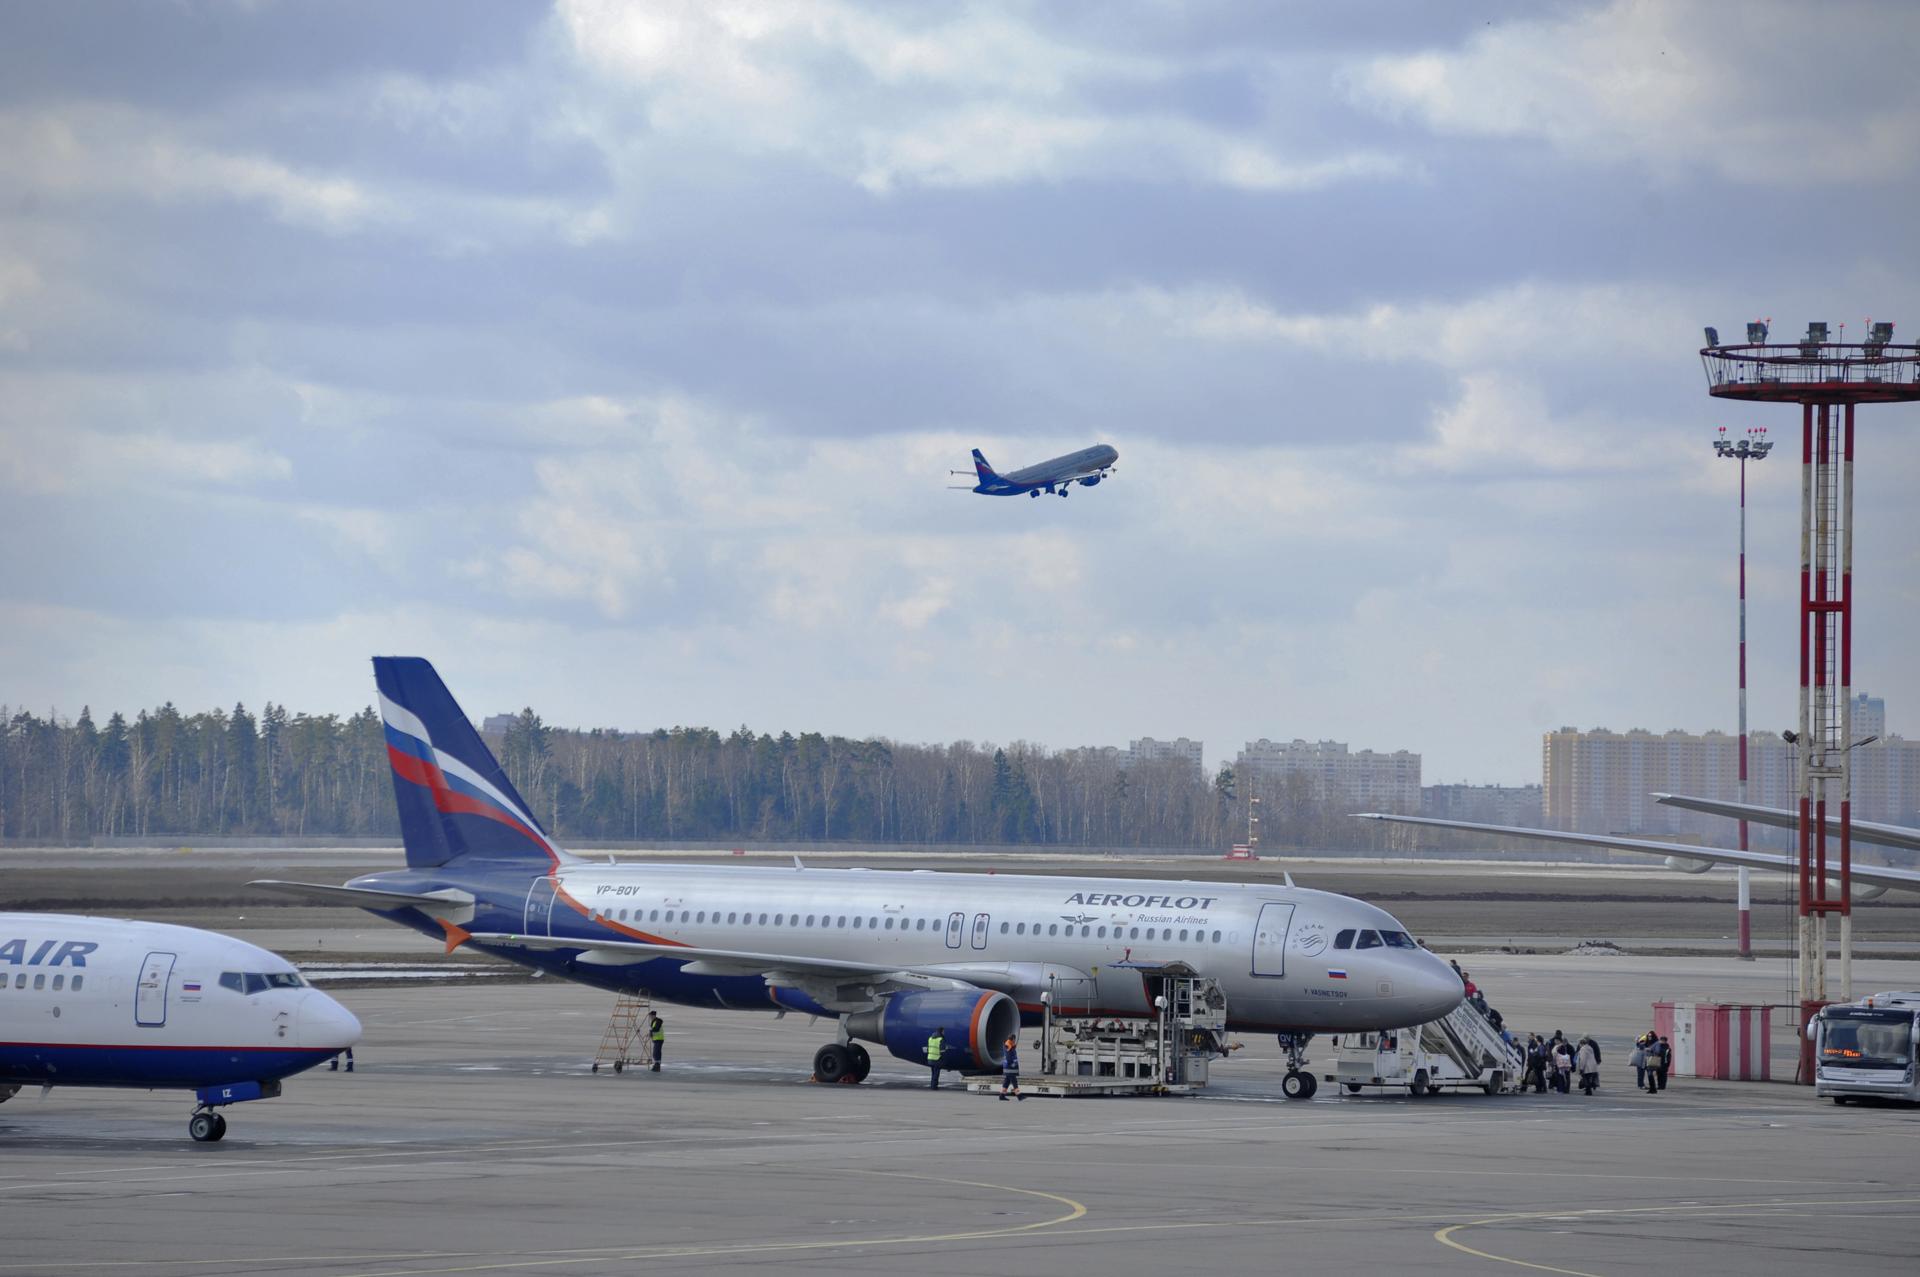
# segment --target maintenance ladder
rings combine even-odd
[[[622,1073],[628,1064],[644,1064],[649,1060],[631,1055],[632,1047],[640,1038],[645,1017],[652,1009],[650,993],[643,991],[637,993],[624,993],[617,996],[593,1062],[591,1071],[597,1074],[605,1064],[615,1073]]]

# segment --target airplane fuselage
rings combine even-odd
[[[351,886],[416,893],[448,889],[473,894],[475,905],[451,920],[467,931],[578,939],[579,951],[494,950],[517,962],[610,990],[647,990],[657,998],[689,1005],[838,1014],[842,1009],[760,974],[735,974],[706,962],[593,950],[594,941],[633,942],[880,964],[1006,992],[1029,1020],[1039,1016],[1041,993],[1051,993],[1058,1009],[1123,1017],[1150,1013],[1140,967],[1179,962],[1222,982],[1235,1029],[1297,1032],[1402,1027],[1443,1016],[1461,1000],[1461,983],[1446,964],[1416,946],[1389,913],[1350,897],[1289,886],[938,872],[668,865],[622,866],[567,864],[546,875],[503,865],[388,871],[356,879]],[[410,907],[389,915],[437,938],[450,933],[441,921]]]
[[[1063,492],[1076,483],[1091,487],[1102,481],[1118,458],[1117,450],[1102,443],[1002,475],[987,469],[976,452],[976,468],[979,473],[979,482],[972,491],[985,495],[1031,495],[1043,492]]]
[[[231,1083],[272,1081],[313,1066],[358,1041],[361,1027],[353,1016],[326,994],[308,987],[290,963],[265,949],[218,933],[160,923],[41,913],[0,913],[0,1084],[201,1088]]]

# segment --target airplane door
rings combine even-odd
[[[1292,917],[1296,906],[1290,903],[1268,903],[1263,905],[1255,928],[1251,971],[1251,975],[1275,977],[1284,975],[1283,953]]]
[[[551,934],[550,928],[551,912],[555,896],[555,888],[553,879],[543,876],[534,880],[527,895],[523,922],[523,933],[530,936],[547,936]]]
[[[990,922],[989,915],[982,913],[975,915],[973,920],[971,944],[973,949],[980,950],[987,948]]]
[[[946,946],[951,949],[961,949],[965,930],[966,916],[963,912],[953,912],[949,916],[945,940]]]
[[[168,990],[171,974],[178,955],[172,953],[154,952],[145,956],[137,986],[135,1006],[136,1024],[142,1027],[163,1027],[166,1021]]]

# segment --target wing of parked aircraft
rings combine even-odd
[[[1791,855],[1728,849],[1610,835],[1587,834],[1383,813],[1355,813],[1357,818],[1502,835],[1526,840],[1596,846],[1665,857],[1670,867],[1687,872],[1702,872],[1714,865],[1742,866],[1775,872],[1796,873],[1799,868]],[[1850,871],[1856,890],[1869,889],[1861,894],[1878,894],[1890,889],[1920,892],[1920,871],[1854,863]],[[1837,863],[1830,861],[1830,875],[1837,871]]]
[[[1735,802],[1659,793],[1652,796],[1662,804],[1778,828],[1797,829],[1798,817],[1795,811]],[[1920,850],[1920,829],[1855,819],[1849,822],[1852,841]],[[1834,829],[1834,822],[1829,819],[1829,829]]]

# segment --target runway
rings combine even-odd
[[[1387,1270],[1744,1273],[1801,1271],[1812,1231],[1826,1266],[1898,1272],[1911,1263],[1913,1213],[1920,1208],[1920,1111],[1831,1106],[1790,1085],[1679,1082],[1658,1098],[1636,1092],[1610,1025],[1634,1026],[1639,983],[1663,977],[1563,959],[1561,970],[1486,977],[1511,1017],[1529,1026],[1594,1030],[1610,1048],[1600,1096],[1334,1095],[1296,1104],[1280,1099],[1277,1047],[1252,1038],[1203,1096],[1180,1099],[1002,1101],[926,1086],[924,1070],[886,1058],[863,1087],[819,1087],[804,1080],[812,1049],[831,1035],[825,1023],[663,1007],[670,1029],[665,1072],[588,1073],[608,1007],[604,995],[547,980],[507,987],[375,988],[341,994],[367,1024],[356,1071],[296,1076],[282,1099],[232,1108],[225,1142],[195,1146],[185,1136],[182,1094],[60,1091],[0,1105],[5,1244],[0,1273],[373,1274],[811,1269],[897,1273]]]

